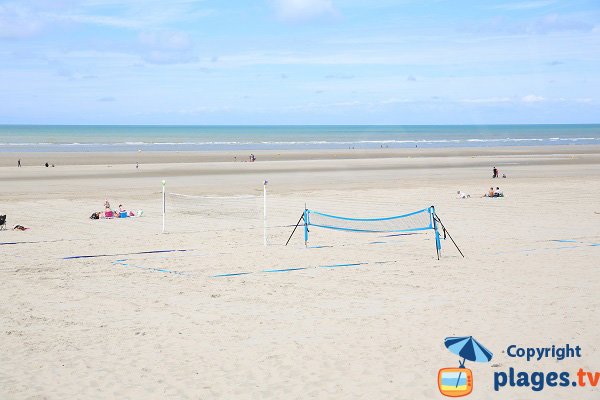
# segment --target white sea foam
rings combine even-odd
[[[577,137],[567,137],[554,136],[546,138],[535,137],[473,138],[440,138],[410,139],[379,139],[367,140],[363,139],[351,140],[254,140],[192,141],[187,140],[177,141],[130,141],[108,142],[97,141],[88,143],[79,141],[69,142],[16,142],[0,142],[0,149],[21,148],[43,149],[45,151],[58,151],[62,148],[77,148],[93,151],[97,149],[110,147],[130,151],[139,149],[158,150],[173,148],[178,150],[227,149],[249,149],[253,147],[260,149],[268,149],[321,148],[342,148],[352,146],[367,148],[373,148],[382,146],[401,147],[411,145],[425,145],[447,147],[454,147],[462,145],[481,146],[487,146],[501,143],[506,144],[533,143],[548,144],[564,142],[571,143],[587,143],[600,141],[600,137],[585,136]]]

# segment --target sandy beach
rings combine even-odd
[[[0,160],[0,214],[7,214],[8,231],[0,231],[0,399],[121,398],[172,399],[441,399],[436,380],[439,368],[458,366],[458,358],[444,348],[444,337],[473,335],[495,354],[488,364],[467,363],[474,373],[474,398],[597,399],[600,388],[549,388],[540,393],[524,387],[493,390],[493,373],[511,367],[523,371],[600,371],[600,296],[600,201],[600,146],[550,146],[508,148],[285,151],[256,152],[258,162],[232,162],[247,158],[247,154],[155,152],[133,153],[2,153]],[[433,205],[466,257],[461,257],[448,238],[443,242],[442,258],[438,262],[431,232],[398,236],[341,232],[312,228],[307,248],[299,232],[284,246],[305,205],[310,209],[337,215],[368,218],[398,215]],[[569,344],[581,346],[582,358],[559,360],[546,358],[534,363],[505,354],[511,344],[527,347]],[[104,200],[144,214],[136,219],[90,220],[90,213],[102,210]],[[263,245],[263,180],[268,180],[267,221],[267,246]],[[166,179],[167,204],[166,232],[162,234],[161,180]],[[501,188],[506,197],[494,199],[480,197],[492,186]],[[508,178],[491,179],[493,165]],[[471,194],[469,199],[456,199],[458,190]],[[31,228],[25,231],[9,230],[16,224]],[[16,168],[17,157],[25,166]],[[43,168],[46,161],[57,167]]]

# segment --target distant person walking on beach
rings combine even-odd
[[[21,166],[21,161],[22,160],[18,159],[18,163],[17,164],[20,169]]]
[[[499,174],[498,176],[499,173],[497,168],[495,167],[493,167],[493,178],[498,178]]]

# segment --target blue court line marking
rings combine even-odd
[[[334,246],[328,245],[319,245],[317,246],[308,246],[307,248],[319,249],[322,248],[330,248]]]
[[[423,233],[412,232],[414,233],[404,233],[392,234],[380,236],[383,237],[392,237],[401,236],[416,235],[420,235]]]
[[[381,241],[374,241],[372,242],[368,243],[370,244],[384,244],[387,242]]]
[[[575,240],[567,240],[562,239],[558,240],[550,240],[554,242],[567,243],[577,243],[577,241]]]
[[[50,243],[63,242],[67,241],[67,242],[84,240],[86,239],[57,239],[55,240],[32,241],[28,241],[8,242],[0,242],[0,245],[8,245],[25,244],[29,244]]]
[[[243,275],[252,274],[252,272],[242,272],[238,273],[228,273],[215,275],[211,276],[215,278],[222,277],[230,277]]]
[[[288,272],[292,271],[303,270],[308,269],[308,267],[300,267],[296,268],[278,269],[277,269],[264,270],[260,272],[272,273],[283,272]]]
[[[342,264],[324,265],[318,267],[321,268],[329,268],[348,267],[364,265],[369,264],[367,263],[348,263],[346,264]]]
[[[152,271],[157,272],[168,273],[180,275],[185,275],[185,273],[162,268],[158,268],[146,267],[142,266],[130,265],[126,263],[117,261],[116,261],[111,264],[116,265],[118,265],[135,268]]]
[[[182,252],[193,251],[189,249],[171,249],[167,250],[160,250],[146,251],[130,253],[109,254],[91,255],[84,255],[64,257],[63,260],[78,259],[88,258],[107,257],[130,255],[152,254],[161,253]]]
[[[586,247],[600,247],[600,243],[595,243],[585,244],[582,242],[567,240],[566,243],[583,243],[576,245],[569,246],[551,247],[547,247],[531,249],[527,249],[511,251],[508,251],[493,253],[497,255],[500,254],[511,254],[523,252],[547,251],[559,250],[564,249],[572,249]],[[551,241],[560,242],[557,240],[553,240]]]
[[[260,272],[269,273],[290,272],[302,270],[321,268],[329,268],[350,267],[370,264],[367,262],[360,262],[358,263],[350,263],[338,264],[326,265],[307,267],[300,267],[280,269],[271,269],[259,271]],[[227,273],[210,276],[213,277],[232,277],[242,275],[251,274],[254,272],[244,272],[240,273]],[[395,263],[397,261],[379,261],[377,262],[373,262],[373,264]]]

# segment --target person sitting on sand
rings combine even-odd
[[[494,194],[494,197],[504,197],[503,193],[504,192],[500,191],[499,187],[496,187]]]
[[[489,192],[485,194],[481,197],[494,197],[494,189],[492,186],[489,191],[487,191]]]

